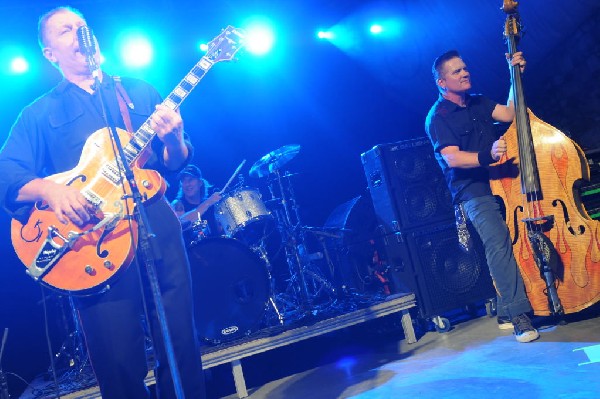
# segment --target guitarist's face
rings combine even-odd
[[[44,30],[45,47],[43,51],[44,56],[51,62],[57,66],[65,76],[89,74],[89,67],[87,66],[86,57],[79,50],[79,45],[77,37],[77,29],[86,24],[85,20],[79,15],[69,10],[63,10],[56,13],[47,19]],[[99,50],[97,50],[96,57],[99,58]]]

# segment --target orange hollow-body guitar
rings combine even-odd
[[[112,141],[108,127],[93,133],[86,141],[78,164],[74,169],[47,177],[46,179],[77,188],[87,200],[96,207],[97,213],[87,225],[79,227],[71,223],[65,225],[59,222],[52,210],[43,202],[35,203],[25,224],[15,219],[11,222],[11,237],[13,246],[19,258],[25,265],[30,276],[48,287],[78,295],[86,295],[106,290],[128,266],[134,257],[138,240],[137,224],[133,217],[134,206],[129,185],[123,174],[123,167],[115,161]],[[165,183],[158,172],[141,168],[147,159],[149,144],[155,135],[149,124],[150,117],[133,135],[124,130],[116,129],[124,149],[127,164],[133,169],[136,184],[144,201],[151,201],[161,197],[165,190]],[[209,69],[217,62],[231,60],[240,49],[244,34],[242,30],[229,26],[208,44],[208,51],[162,103],[175,111]]]
[[[71,223],[65,225],[59,222],[53,210],[41,202],[35,204],[26,224],[22,224],[15,218],[12,222],[11,237],[14,248],[21,261],[25,264],[29,275],[52,287],[70,291],[78,291],[82,294],[109,286],[114,276],[132,260],[137,244],[137,225],[131,216],[134,208],[129,185],[119,174],[112,152],[109,129],[101,129],[90,136],[86,142],[78,165],[72,170],[47,177],[54,182],[75,187],[98,209],[95,217],[86,225],[79,227]],[[157,172],[134,167],[134,176],[143,198],[151,199],[164,194],[165,182]],[[120,138],[125,144],[130,137],[127,131],[118,129]]]

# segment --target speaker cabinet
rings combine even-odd
[[[454,216],[451,197],[442,172],[435,158],[433,150],[428,137],[388,144],[380,144],[362,154],[361,158],[377,218],[383,234],[388,234],[416,229],[420,227],[453,220]]]
[[[476,232],[471,232],[474,242],[474,248],[468,254],[462,251],[459,246],[455,225],[452,223],[402,234],[398,233],[384,237],[384,244],[387,260],[392,267],[391,276],[395,292],[415,292],[421,317],[426,318],[439,315],[449,310],[457,309],[476,302],[496,297],[486,260],[482,244]]]

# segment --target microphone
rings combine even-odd
[[[86,57],[88,65],[90,71],[94,77],[98,77],[98,70],[99,68],[94,57],[96,50],[96,42],[92,31],[87,25],[83,25],[77,29],[77,37],[79,45],[79,51]]]

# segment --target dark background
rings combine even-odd
[[[450,48],[460,50],[472,74],[474,90],[503,103],[508,93],[509,79],[502,34],[505,16],[500,1],[362,1],[294,0],[277,2],[261,1],[119,1],[73,1],[69,4],[82,10],[106,54],[111,51],[112,40],[122,30],[137,25],[151,30],[162,45],[156,52],[153,68],[131,73],[112,62],[105,65],[108,72],[145,78],[166,95],[202,56],[195,48],[198,41],[210,39],[228,24],[240,26],[249,14],[266,14],[275,26],[277,38],[272,54],[261,58],[242,53],[236,63],[217,63],[180,109],[196,150],[195,162],[212,183],[222,186],[242,159],[248,160],[243,172],[246,185],[265,191],[265,181],[248,177],[248,168],[264,154],[288,144],[299,144],[302,150],[283,168],[299,175],[292,178],[303,224],[320,226],[338,204],[364,192],[366,185],[360,154],[378,144],[424,136],[424,117],[437,96],[430,71],[433,58]],[[518,7],[526,30],[520,45],[528,61],[523,83],[528,104],[537,116],[569,135],[586,150],[598,148],[600,109],[600,3],[596,0],[523,0]],[[3,212],[0,218],[1,255],[0,292],[0,328],[10,328],[2,369],[16,373],[28,380],[47,369],[49,362],[46,346],[40,288],[26,276],[9,243],[10,220]],[[36,54],[29,76],[2,75],[0,138],[3,142],[20,109],[60,81],[60,74],[44,60],[37,47],[36,28],[38,15],[63,2],[38,1],[30,3],[1,4],[0,9],[4,20],[0,28],[0,49],[4,50],[18,42]],[[355,33],[355,46],[344,50],[315,38],[315,30],[342,24]],[[392,38],[374,38],[362,33],[373,15],[401,20],[399,36]],[[63,299],[54,296],[49,299],[50,335],[59,345],[64,338]],[[9,385],[14,392],[21,392],[25,385],[9,374]]]

